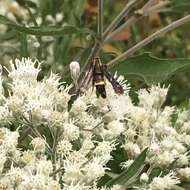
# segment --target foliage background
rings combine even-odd
[[[95,41],[95,35],[97,28],[97,0],[76,0],[72,1],[66,0],[31,0],[16,0],[26,13],[23,19],[21,12],[14,7],[9,7],[7,11],[12,11],[15,18],[14,22],[20,25],[22,29],[18,30],[13,26],[6,28],[6,32],[0,32],[1,51],[0,55],[5,64],[10,58],[19,57],[32,57],[40,60],[44,60],[43,69],[40,78],[48,74],[50,70],[61,73],[64,80],[71,81],[69,72],[68,65],[72,60],[77,60],[83,65]],[[170,0],[169,5],[165,7],[158,13],[155,12],[133,24],[114,37],[111,43],[104,45],[101,50],[100,55],[105,63],[124,52],[129,48],[163,26],[188,14],[190,6],[188,0]],[[163,36],[139,51],[137,54],[141,54],[145,52],[150,52],[155,56],[162,58],[188,58],[190,49],[189,42],[189,29],[190,25],[189,23]],[[167,84],[171,84],[170,93],[166,104],[186,105],[189,97],[189,91],[190,83],[189,72],[186,68],[185,72],[169,76],[171,78],[163,83]],[[108,0],[104,2],[104,30],[123,8],[128,0]],[[73,26],[62,33],[58,31],[51,34],[52,30],[50,29],[48,36],[43,36],[43,31],[48,31],[47,27],[55,25],[58,29],[67,24]],[[132,85],[134,90],[147,86],[146,81],[136,79],[136,77],[127,77]],[[27,26],[38,26],[39,28],[35,32],[36,36],[21,32],[24,25]],[[164,67],[160,66],[158,70],[159,73],[165,72]],[[123,68],[116,67],[114,70],[123,71]],[[55,20],[59,13],[63,18]],[[144,62],[142,56],[137,62]],[[154,76],[154,68],[149,70]],[[140,0],[139,5],[147,1]],[[124,23],[127,18],[124,18],[120,24]],[[163,0],[156,0],[157,4]],[[145,67],[149,69],[149,64]],[[79,30],[74,33],[73,30]],[[7,12],[4,16],[8,16]],[[1,22],[5,22],[2,18]]]

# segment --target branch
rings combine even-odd
[[[161,8],[169,4],[171,2],[167,1],[161,2],[155,5],[152,4],[155,3],[155,0],[149,0],[142,8],[136,11],[136,12],[140,12],[143,14],[136,14],[131,17],[123,24],[110,34],[109,34],[105,40],[105,43],[107,43],[114,39],[113,38],[127,27],[130,26],[136,22],[144,17],[149,15],[150,14],[154,11],[154,13],[160,8]]]
[[[51,173],[50,172],[50,177],[55,176],[56,176],[56,174],[62,171],[64,171],[64,169],[65,168],[61,167],[60,168],[56,170]]]
[[[111,23],[107,28],[103,35],[103,39],[105,39],[109,33],[113,31],[118,25],[123,18],[128,15],[131,10],[132,10],[134,6],[138,1],[139,0],[133,0],[129,1],[124,8],[120,13]]]
[[[52,157],[53,171],[54,172],[57,170],[56,167],[57,151],[57,147],[59,135],[59,129],[57,128],[55,132],[55,134],[52,150]],[[53,175],[53,179],[56,180],[56,175]]]
[[[153,6],[155,6],[153,5],[158,3],[158,1],[156,0],[150,0],[142,7],[145,9],[147,9]]]
[[[103,28],[103,1],[105,0],[98,0],[98,30],[97,34],[98,32],[98,37],[100,41],[102,40]]]
[[[145,46],[154,40],[158,38],[166,33],[171,31],[176,28],[190,21],[190,15],[188,15],[184,17],[176,21],[175,21],[163,28],[149,36],[125,52],[108,63],[108,67],[112,67],[118,64],[118,62],[124,60],[126,58],[127,58]]]

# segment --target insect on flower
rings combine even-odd
[[[119,83],[112,75],[107,69],[107,65],[102,63],[99,57],[95,57],[97,58],[93,58],[92,62],[84,79],[83,80],[82,84],[86,84],[87,87],[92,78],[92,84],[93,88],[95,85],[96,89],[96,93],[98,97],[101,96],[102,98],[106,98],[106,91],[105,87],[106,83],[105,78],[110,82],[116,94],[123,94],[124,91],[122,86]]]

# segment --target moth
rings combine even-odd
[[[96,88],[96,93],[98,97],[101,96],[102,98],[106,98],[107,97],[106,88],[105,90],[106,82],[105,78],[106,79],[110,82],[116,94],[123,94],[124,92],[123,88],[119,83],[112,75],[108,70],[106,64],[102,64],[102,63],[99,57],[94,57],[92,61],[85,77],[83,80],[82,84],[88,86],[88,84],[92,79],[92,86]]]

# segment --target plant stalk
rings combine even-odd
[[[97,34],[99,35],[97,35],[100,41],[102,41],[103,27],[103,0],[98,0],[98,30]]]
[[[184,17],[176,21],[175,21],[163,28],[149,36],[125,52],[108,63],[108,67],[110,68],[116,65],[121,61],[127,58],[145,46],[153,41],[166,33],[171,31],[176,28],[190,21],[190,15],[188,15]]]
[[[168,5],[169,1],[158,3],[160,4],[153,5],[153,4],[155,0],[151,0],[149,1],[140,9],[138,10],[143,13],[141,14],[136,14],[132,16],[123,24],[115,30],[110,34],[107,37],[104,41],[104,43],[107,43],[113,40],[113,38],[127,27],[130,26],[142,18],[149,15],[150,14],[154,11],[155,12],[158,8],[163,7],[167,5]]]
[[[53,171],[54,173],[57,169],[56,167],[57,153],[57,146],[59,139],[59,132],[60,132],[58,128],[57,128],[54,134],[55,134],[54,139],[52,150],[52,157]],[[56,180],[56,175],[53,175],[53,179]]]
[[[122,10],[119,14],[111,23],[107,28],[103,35],[103,41],[107,36],[107,35],[115,29],[124,17],[128,15],[131,10],[132,10],[134,6],[138,1],[139,0],[130,0],[129,3],[127,3],[123,10]]]

